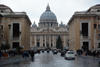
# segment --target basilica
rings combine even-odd
[[[30,45],[31,49],[37,48],[38,49],[42,49],[43,47],[43,49],[47,47],[48,46],[53,49],[54,48],[55,49],[56,48],[56,44],[58,37],[59,36],[60,36],[62,40],[63,48],[68,48],[69,44],[69,30],[68,32],[69,28],[68,25],[63,24],[62,20],[60,24],[57,22],[57,18],[55,14],[50,10],[50,6],[48,4],[44,13],[43,11],[43,13],[40,17],[38,25],[39,26],[37,26],[34,21],[34,25],[33,23],[30,31],[31,36],[30,34]]]

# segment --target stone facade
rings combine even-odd
[[[69,34],[68,30],[68,26],[63,24],[61,21],[61,23],[58,27],[58,24],[57,19],[55,15],[50,9],[49,5],[48,5],[45,12],[41,15],[39,23],[39,24],[38,28],[36,24],[35,23],[35,21],[31,28],[31,34],[30,39],[31,37],[30,41],[31,39],[30,44],[31,48],[33,49],[34,48],[38,48],[42,49],[43,47],[43,49],[49,46],[47,45],[49,44],[50,49],[51,47],[51,49],[56,48],[56,44],[58,36],[60,35],[60,36],[62,40],[63,47],[66,47],[64,48],[68,47],[68,38]]]
[[[0,14],[0,47],[1,45],[1,40],[2,42],[1,33],[1,20],[3,16]]]
[[[13,12],[9,7],[4,5],[0,5],[0,14],[4,16],[1,20],[2,32],[1,30],[2,38],[2,44],[10,44],[11,49],[16,48],[18,46],[24,47],[23,48],[23,50],[29,50],[30,48],[30,28],[31,22],[29,18],[26,13],[27,12]]]
[[[74,14],[71,18],[68,23],[69,27],[69,49],[71,50],[75,50],[75,51],[79,49],[82,49],[82,46],[87,46],[89,50],[95,49],[99,48],[97,47],[100,46],[100,5],[99,4],[94,6],[93,6],[86,11],[76,12]]]

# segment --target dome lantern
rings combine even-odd
[[[46,8],[46,10],[40,17],[40,22],[43,21],[43,22],[46,21],[57,21],[56,15],[50,10],[50,8],[49,3]]]

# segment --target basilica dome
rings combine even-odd
[[[40,21],[57,21],[57,19],[55,15],[50,9],[49,4],[46,8],[46,10],[40,17]]]

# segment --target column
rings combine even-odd
[[[68,47],[66,45],[66,36],[63,36],[64,44],[63,48],[64,47]]]
[[[54,35],[53,37],[53,48],[55,44],[54,41]]]
[[[49,47],[51,47],[51,36],[49,36]]]
[[[36,47],[37,46],[36,43],[37,43],[36,36],[34,36],[35,38],[35,42],[34,40],[35,44],[34,46]]]
[[[54,36],[54,47],[56,47],[56,37],[58,36]]]
[[[46,35],[45,37],[45,48],[46,46]]]
[[[40,47],[43,47],[43,36],[40,36]]]
[[[96,42],[97,42],[96,35],[96,24],[94,24],[94,49],[98,48],[95,46],[97,45]]]
[[[30,47],[32,47],[32,36],[30,36]]]

